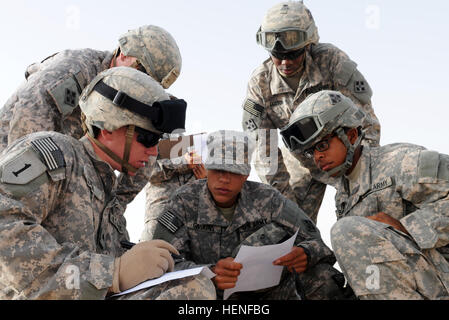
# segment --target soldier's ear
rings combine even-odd
[[[358,136],[358,132],[357,128],[352,128],[348,130],[347,133],[348,140],[349,140],[351,144],[353,144],[357,141],[359,134]]]

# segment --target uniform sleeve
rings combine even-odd
[[[282,153],[279,148],[278,135],[278,130],[269,117],[266,111],[265,103],[261,91],[268,90],[267,85],[256,75],[251,78],[248,86],[246,98],[243,105],[243,118],[242,122],[243,130],[249,134],[256,142],[255,163],[255,167],[259,177],[263,183],[266,183],[274,187],[287,197],[294,201],[294,196],[291,187],[289,183],[290,175],[284,163]]]
[[[51,101],[42,84],[33,81],[26,84],[22,89],[17,92],[15,97],[16,99],[8,103],[7,108],[9,103],[14,104],[14,110],[9,124],[8,141],[8,145],[22,137],[28,134],[41,131],[60,131],[60,123],[62,123],[62,117],[55,107],[51,106]]]
[[[181,270],[193,268],[199,266],[190,259],[192,259],[190,251],[190,238],[187,231],[186,222],[186,211],[183,199],[178,194],[174,194],[171,198],[169,203],[165,211],[158,220],[158,226],[169,230],[171,234],[169,239],[161,239],[168,241],[177,249],[182,257],[186,259],[184,261],[176,263],[176,270]]]
[[[281,208],[273,218],[274,221],[285,229],[287,229],[290,234],[294,234],[298,230],[298,235],[295,241],[295,245],[304,249],[308,257],[308,268],[312,267],[320,263],[330,263],[332,266],[336,261],[335,257],[331,249],[326,246],[322,239],[319,231],[310,219],[296,204],[289,200],[285,199]]]
[[[404,200],[410,202],[409,206],[413,207],[412,212],[400,220],[402,224],[414,239],[421,249],[426,249],[439,248],[449,244],[449,156],[433,151],[424,150],[420,152],[417,176],[413,177],[403,174],[403,180],[401,191]]]
[[[378,146],[380,141],[381,128],[380,123],[373,109],[371,100],[373,93],[371,88],[368,82],[362,74],[357,68],[357,64],[351,60],[349,58],[343,51],[339,50],[334,53],[329,66],[333,72],[333,77],[335,86],[335,90],[342,92],[346,96],[350,98],[356,105],[364,111],[367,116],[363,124],[363,129],[365,129],[365,140],[372,146]]]
[[[53,211],[58,210],[58,202],[69,181],[60,178],[56,179],[46,168],[35,159],[29,151],[23,152],[20,148],[12,151],[24,155],[28,155],[23,169],[16,171],[8,167],[7,163],[20,163],[21,156],[12,158],[5,164],[4,157],[0,161],[2,181],[0,185],[0,234],[2,235],[0,243],[0,259],[1,271],[0,278],[1,296],[5,299],[103,299],[112,283],[113,267],[114,258],[82,250],[71,242],[59,242],[47,228],[64,228],[64,225],[48,226],[47,218]],[[17,173],[22,181],[12,181]]]

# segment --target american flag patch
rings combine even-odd
[[[47,167],[51,171],[53,171],[66,166],[63,154],[59,147],[58,147],[50,137],[46,138],[33,141],[31,143],[33,147],[41,156]]]
[[[183,226],[183,222],[172,213],[169,211],[167,211],[161,215],[158,219],[158,222],[162,224],[165,227],[172,233],[176,233],[179,228]]]
[[[264,107],[257,104],[250,100],[246,100],[245,104],[244,105],[244,110],[253,115],[259,118],[262,116],[262,112],[264,111]]]

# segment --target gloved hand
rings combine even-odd
[[[139,243],[120,257],[115,259],[115,264],[113,280],[112,292],[117,293],[127,290],[147,280],[160,277],[166,272],[172,271],[174,267],[174,261],[170,253],[173,253],[179,255],[179,252],[170,244],[162,240],[153,240],[150,241]]]

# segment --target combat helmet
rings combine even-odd
[[[182,60],[180,52],[175,40],[167,31],[160,27],[152,25],[144,26],[134,30],[131,30],[119,38],[119,44],[121,52],[127,56],[135,57],[144,68],[146,73],[152,77],[161,84],[164,89],[168,89],[176,80],[180,74],[182,66]]]
[[[269,9],[257,34],[257,43],[262,46],[267,50],[271,52],[286,52],[299,51],[312,43],[316,44],[319,40],[318,30],[315,24],[312,14],[305,6],[302,1],[290,1],[280,3]]]
[[[348,170],[352,165],[354,153],[362,141],[364,134],[361,129],[363,121],[366,116],[364,112],[356,106],[351,99],[336,91],[325,90],[311,95],[298,106],[292,115],[288,125],[280,130],[284,143],[291,152],[303,154],[310,159],[312,153],[308,152],[313,146],[327,136],[332,134],[336,134],[344,144],[347,149],[347,156],[345,162],[340,166],[328,172],[329,177],[338,174],[342,174]],[[359,128],[359,134],[358,140],[353,144],[351,144],[344,130],[346,128]]]
[[[107,154],[115,161],[121,164],[124,172],[134,172],[138,170],[128,163],[132,140],[135,130],[139,133],[141,143],[148,147],[156,145],[163,133],[171,133],[175,130],[183,130],[185,126],[185,120],[187,104],[184,100],[171,99],[159,83],[149,76],[135,69],[127,67],[115,67],[107,70],[99,74],[84,90],[81,96],[79,104],[84,116],[84,124],[87,129],[89,137]],[[112,132],[123,127],[128,127],[124,159],[120,158],[95,138],[95,128]]]

